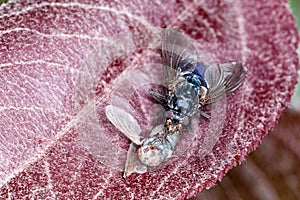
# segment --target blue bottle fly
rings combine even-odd
[[[165,75],[167,91],[166,94],[161,94],[154,91],[150,91],[151,96],[166,109],[166,118],[164,126],[161,131],[155,135],[151,134],[149,138],[144,139],[138,150],[138,156],[142,163],[150,167],[157,166],[166,159],[171,157],[173,150],[177,143],[180,131],[184,122],[194,115],[199,111],[201,116],[209,119],[211,117],[200,110],[205,105],[212,103],[226,94],[234,92],[242,84],[245,77],[245,71],[242,64],[234,62],[222,64],[215,64],[207,67],[197,60],[197,52],[187,36],[177,31],[171,29],[167,29],[164,34],[162,44],[162,58]]]
[[[132,117],[127,113],[113,106],[108,106],[106,109],[107,116],[112,123],[135,144],[136,148],[129,148],[127,155],[127,159],[125,167],[124,177],[128,176],[132,173],[130,167],[135,170],[139,168],[139,173],[143,173],[142,167],[132,161],[133,151],[137,152],[137,157],[139,161],[145,167],[154,167],[160,165],[162,162],[171,157],[180,135],[180,131],[185,123],[199,111],[201,116],[208,119],[211,117],[202,111],[201,108],[216,101],[224,96],[233,92],[239,88],[243,82],[246,73],[242,64],[237,62],[232,62],[220,64],[219,63],[208,66],[197,59],[197,52],[190,39],[182,33],[172,29],[165,29],[162,41],[162,60],[165,73],[165,80],[166,92],[162,94],[155,91],[150,91],[151,96],[160,104],[164,107],[166,111],[164,124],[156,126],[147,138],[141,139],[139,135],[141,131]],[[135,122],[130,126],[125,125],[124,119],[128,119]]]

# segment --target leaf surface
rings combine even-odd
[[[163,2],[147,2],[139,1],[127,3],[115,1],[101,3],[94,1],[68,2],[26,1],[8,2],[0,5],[0,71],[0,112],[0,194],[2,198],[68,199],[72,198],[85,199],[182,199],[196,195],[200,191],[210,187],[233,167],[244,160],[249,153],[257,147],[268,132],[273,129],[280,115],[290,100],[296,82],[299,65],[296,50],[299,39],[294,20],[285,1],[263,1],[259,0],[241,1],[192,1]],[[143,127],[151,127],[148,120],[153,113],[149,113],[153,105],[149,100],[145,100],[146,93],[137,92],[140,80],[160,80],[162,75],[158,70],[160,61],[159,53],[155,52],[159,43],[159,29],[166,26],[181,29],[194,40],[197,49],[201,49],[209,54],[210,62],[243,61],[247,70],[247,76],[242,88],[233,95],[227,98],[226,120],[217,142],[205,156],[200,156],[203,152],[203,143],[210,147],[209,139],[215,137],[197,132],[187,154],[180,157],[174,163],[166,165],[162,169],[141,175],[134,175],[124,180],[119,170],[120,160],[126,153],[129,143],[105,117],[104,106],[113,103],[127,109]],[[200,120],[198,130],[209,123]],[[122,80],[132,87],[120,87]],[[111,167],[114,162],[117,169]],[[128,100],[125,104],[122,99]]]

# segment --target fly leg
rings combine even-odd
[[[149,94],[153,97],[156,102],[160,104],[165,108],[167,107],[167,100],[166,95],[160,93],[152,90],[149,90]]]
[[[201,109],[201,107],[202,107],[206,104],[208,103],[209,99],[208,95],[207,94],[208,92],[206,87],[200,86],[200,89],[201,95],[199,99],[199,101],[198,108]],[[211,118],[210,115],[209,115],[206,113],[200,110],[200,117],[201,116],[205,118],[205,119],[209,119]]]
[[[204,117],[206,119],[210,119],[211,117],[211,116],[204,112],[200,110],[200,116]]]

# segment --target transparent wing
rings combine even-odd
[[[140,145],[141,143],[140,132],[141,134],[141,129],[137,122],[132,115],[122,109],[112,105],[108,105],[105,109],[106,115],[110,122],[135,144]]]
[[[162,60],[165,71],[165,77],[166,85],[168,86],[174,82],[179,78],[180,72],[187,71],[192,72],[196,68],[197,62],[197,54],[196,50],[192,44],[190,39],[182,33],[172,29],[167,29],[164,33],[162,43]]]
[[[133,145],[133,143],[131,143],[129,148],[128,151],[125,166],[123,176],[125,178],[129,177],[131,174],[135,173],[142,174],[147,172],[147,166],[146,166],[140,162],[139,158],[138,160],[137,150],[138,150],[136,145]]]
[[[207,68],[204,74],[204,78],[208,86],[208,98],[205,104],[208,104],[214,102],[224,95],[234,92],[235,90],[239,88],[245,78],[246,73],[242,63],[232,62],[231,63],[217,64],[212,65]]]
[[[164,73],[160,63],[146,63],[142,60],[138,68],[129,67],[117,76],[113,85],[109,86],[104,92],[103,98],[98,98],[97,87],[103,84],[98,85],[95,81],[105,71],[107,67],[117,59],[122,57],[123,66],[129,66],[133,63],[128,58],[123,59],[124,55],[137,49],[157,48],[157,46],[161,41],[161,28],[150,29],[146,28],[141,32],[124,32],[113,36],[107,41],[101,41],[95,45],[95,50],[87,58],[79,70],[85,73],[71,73],[74,84],[73,92],[71,97],[74,102],[75,113],[78,113],[68,128],[77,135],[76,140],[81,147],[85,150],[87,154],[92,156],[100,167],[106,167],[113,170],[118,171],[124,170],[124,165],[128,151],[126,148],[127,142],[120,133],[111,127],[114,125],[118,128],[128,137],[136,143],[139,142],[140,125],[142,130],[146,133],[149,123],[139,124],[133,118],[129,117],[125,114],[123,118],[117,117],[119,110],[108,108],[108,113],[105,112],[105,108],[109,103],[129,111],[125,108],[132,108],[129,103],[137,96],[136,91],[140,86],[147,85],[151,83],[160,84],[164,84]],[[144,116],[137,115],[142,119],[152,119],[148,112]],[[148,101],[143,99],[145,103],[141,104],[145,110],[149,110],[147,106]],[[123,126],[124,124],[132,125],[130,127]],[[116,114],[111,110],[117,110]],[[107,116],[111,116],[109,120]],[[155,52],[152,53],[156,56]]]

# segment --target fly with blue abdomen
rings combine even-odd
[[[112,106],[106,108],[106,112],[109,119],[112,123],[136,145],[136,149],[131,146],[131,151],[128,151],[127,159],[125,169],[124,177],[129,176],[138,167],[144,166],[149,167],[159,166],[162,162],[171,157],[180,135],[180,131],[186,122],[198,112],[200,112],[200,115],[208,119],[211,117],[202,111],[203,107],[216,101],[224,96],[233,92],[241,86],[245,77],[245,69],[241,63],[235,62],[220,64],[214,64],[208,67],[203,63],[198,61],[196,49],[192,44],[189,38],[182,33],[172,29],[166,29],[163,35],[162,44],[162,60],[165,73],[165,82],[167,90],[164,94],[153,91],[150,91],[151,96],[160,104],[164,107],[166,111],[164,124],[159,125],[152,130],[149,137],[142,139],[139,136],[140,131],[133,132],[128,126],[124,128],[123,122],[116,122],[119,121],[109,117],[111,115],[116,115],[117,112],[123,112]],[[132,151],[136,151],[138,160],[143,164],[137,166],[136,162],[132,162]],[[134,170],[128,169],[134,167]]]

